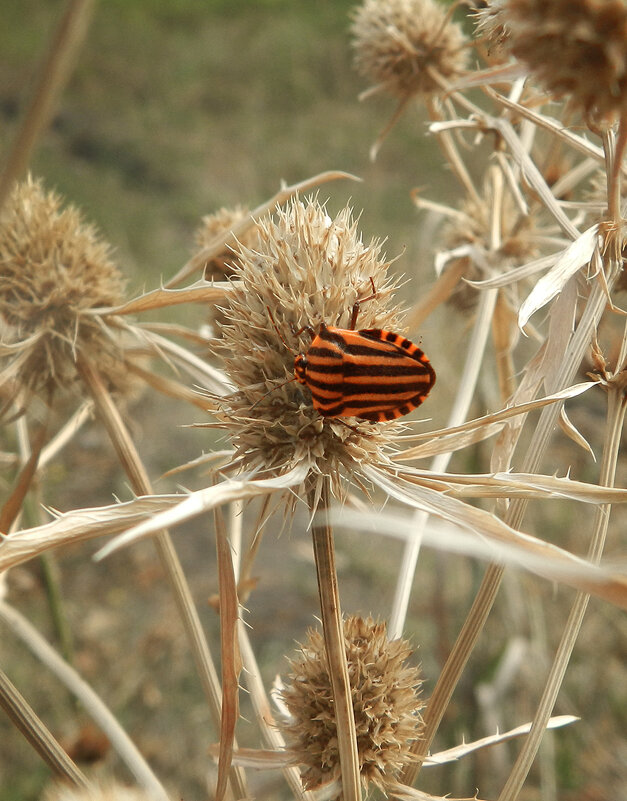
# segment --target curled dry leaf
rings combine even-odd
[[[532,314],[544,306],[557,296],[569,279],[591,260],[594,252],[598,245],[599,224],[595,224],[589,228],[580,236],[560,255],[552,268],[537,283],[520,308],[518,318],[518,325],[522,330]]]
[[[591,563],[565,550],[507,526],[496,518],[490,523],[480,514],[473,519],[449,513],[447,517],[425,503],[424,507],[432,514],[446,520],[448,524],[441,526],[427,526],[420,536],[422,544],[448,552],[465,554],[492,562],[520,567],[548,580],[558,582],[601,598],[623,609],[627,609],[627,576]],[[378,534],[386,529],[409,540],[415,536],[416,522],[410,518],[386,510],[377,516],[349,511],[339,511],[333,514],[334,523],[358,528]]]

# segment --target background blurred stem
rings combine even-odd
[[[37,75],[33,94],[18,131],[11,151],[0,177],[0,209],[15,180],[19,179],[27,167],[36,143],[49,121],[58,98],[71,73],[78,50],[86,35],[94,6],[94,0],[69,0],[64,13],[51,39],[47,53],[41,64]]]
[[[80,676],[74,669],[63,660],[55,650],[17,610],[7,604],[0,602],[0,617],[27,646],[40,662],[50,669],[54,674],[83,705],[87,712],[106,735],[112,746],[143,788],[154,801],[169,801],[168,795],[132,741],[123,729],[115,717],[91,687]]]
[[[55,552],[43,553],[39,558],[48,602],[54,628],[59,640],[60,650],[66,661],[73,664],[73,643],[71,629],[68,622],[62,595],[59,568]]]
[[[46,763],[57,777],[61,778],[78,787],[88,788],[89,784],[84,775],[63,749],[5,673],[0,668],[0,705],[14,724]]]

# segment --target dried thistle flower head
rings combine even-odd
[[[201,250],[213,243],[219,235],[226,237],[235,225],[249,216],[249,209],[239,204],[233,208],[224,207],[213,213],[202,218],[202,222],[195,234],[195,241],[197,246]],[[233,273],[236,256],[232,247],[226,246],[223,251],[206,263],[204,271],[205,280],[213,280],[222,281],[231,277]],[[224,314],[218,306],[211,305],[208,310],[208,317],[209,331],[213,337],[219,332],[225,321]],[[252,224],[239,238],[238,242],[254,250],[258,241],[257,226]]]
[[[443,251],[467,251],[466,255],[460,255],[455,261],[464,260],[464,279],[479,280],[490,277],[495,273],[504,273],[537,257],[539,252],[535,236],[537,232],[534,214],[524,215],[519,211],[510,193],[505,193],[496,211],[489,181],[482,196],[477,199],[466,199],[459,212],[444,225],[442,232]],[[465,283],[461,283],[449,300],[461,310],[474,308],[478,291]],[[495,232],[493,222],[496,213],[500,224],[498,230],[498,243],[495,247]],[[516,299],[512,298],[512,308],[516,303]]]
[[[446,9],[433,0],[366,0],[353,13],[352,29],[355,67],[360,74],[372,81],[375,86],[383,88],[402,99],[417,94],[433,93],[440,88],[432,76],[434,72],[449,80],[457,78],[466,68],[466,39],[459,25],[450,21]]]
[[[506,0],[479,0],[475,4],[473,15],[476,27],[476,31],[478,35],[483,36],[490,46],[499,51],[506,41],[508,34],[503,22],[503,18],[501,13],[503,5]]]
[[[29,178],[15,186],[0,215],[0,330],[4,346],[2,383],[13,380],[18,388],[29,392],[67,386],[76,378],[76,355],[97,361],[101,373],[116,387],[120,378],[120,362],[111,336],[96,317],[88,313],[92,308],[116,305],[121,302],[124,283],[120,274],[110,259],[110,247],[98,238],[95,228],[84,223],[78,210],[70,206],[62,210],[61,199],[53,192],[45,192],[41,183]]]
[[[616,115],[623,115],[627,109],[627,2],[623,0],[505,0],[497,19],[506,26],[509,35],[508,46],[513,55],[525,64],[541,84],[558,97],[567,96],[572,105],[580,109],[597,122],[610,121]]]
[[[249,215],[249,209],[238,204],[233,208],[224,207],[213,213],[202,218],[202,222],[195,234],[195,242],[199,249],[203,249],[214,241],[218,235],[227,234],[233,227]],[[205,278],[209,279],[222,280],[232,274],[233,268],[234,254],[232,248],[226,248],[223,252],[207,263],[205,270]],[[257,240],[256,226],[251,226],[240,239],[241,243],[254,249]]]
[[[388,783],[397,780],[401,771],[412,759],[411,744],[422,736],[423,722],[420,712],[424,705],[420,695],[421,678],[419,669],[406,663],[413,651],[406,640],[388,641],[385,624],[355,616],[345,620],[344,627],[349,675],[355,719],[361,778],[365,788],[372,783],[384,791]],[[291,721],[285,727],[293,753],[304,767],[303,778],[306,788],[312,788],[338,777],[340,769],[333,696],[322,635],[312,629],[298,656],[290,661],[290,674],[282,693],[282,697],[291,715]]]
[[[120,784],[111,782],[104,784],[90,784],[89,788],[81,788],[70,786],[64,783],[54,785],[47,789],[43,796],[42,801],[149,801],[149,797],[142,790],[125,787]]]
[[[392,424],[374,424],[352,419],[348,422],[319,414],[314,408],[309,390],[294,380],[294,357],[308,350],[312,335],[305,327],[317,327],[320,323],[347,328],[355,300],[371,295],[373,282],[377,295],[361,305],[358,328],[398,327],[397,309],[389,309],[387,302],[393,285],[387,276],[388,262],[383,258],[379,241],[363,244],[347,206],[332,220],[317,200],[294,201],[258,223],[259,241],[254,250],[242,245],[236,252],[235,277],[239,280],[224,309],[228,322],[222,329],[225,354],[225,370],[239,391],[220,401],[222,421],[234,440],[239,466],[265,476],[275,475],[304,464],[314,482],[328,476],[335,496],[342,495],[341,471],[354,474],[364,462],[386,464],[385,451],[396,426]]]

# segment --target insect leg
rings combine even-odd
[[[351,318],[350,327],[349,325],[350,330],[355,330],[356,326],[357,319],[359,312],[361,304],[365,302],[369,301],[373,299],[377,296],[377,291],[375,287],[374,281],[372,277],[369,278],[372,288],[372,294],[360,300],[355,301],[352,308]]]

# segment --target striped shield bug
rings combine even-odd
[[[376,422],[389,421],[406,415],[422,403],[435,383],[436,375],[426,355],[413,343],[399,334],[379,329],[355,330],[360,301],[353,306],[350,328],[346,329],[320,324],[317,331],[310,327],[302,328],[311,332],[312,340],[307,352],[296,355],[294,363],[295,379],[310,390],[314,408],[324,417],[354,417]]]

